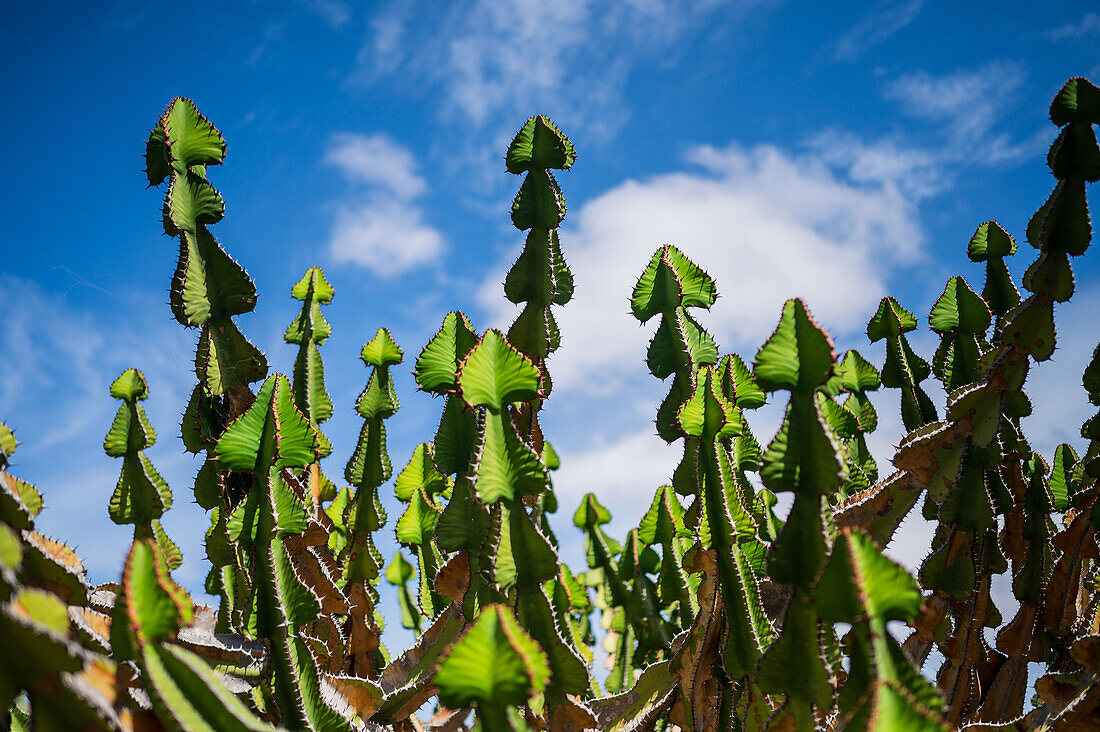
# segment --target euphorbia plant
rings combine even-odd
[[[651,508],[620,541],[607,532],[611,516],[595,494],[586,495],[573,518],[587,549],[584,571],[562,564],[548,516],[559,509],[549,476],[560,464],[538,421],[551,391],[550,358],[561,341],[552,308],[569,302],[574,287],[558,233],[566,203],[552,171],[570,169],[576,158],[572,142],[545,116],[528,119],[507,150],[506,169],[525,176],[511,212],[527,243],[505,280],[505,295],[523,309],[508,330],[479,330],[463,312],[451,312],[412,363],[417,386],[443,402],[433,438],[416,446],[391,487],[404,508],[392,527],[401,549],[387,564],[374,538],[387,522],[378,494],[393,476],[384,427],[399,405],[391,373],[406,357],[384,327],[371,335],[360,355],[371,372],[356,405],[363,427],[340,486],[319,469],[332,447],[319,428],[333,412],[318,348],[332,333],[320,310],[334,295],[321,270],[312,267],[291,290],[303,307],[284,337],[298,348],[292,379],[274,373],[233,321],[257,302],[251,279],[209,234],[225,208],[207,173],[225,160],[225,141],[189,99],[175,99],[156,124],[147,144],[147,177],[152,186],[166,183],[164,229],[180,241],[170,309],[183,326],[199,328],[195,384],[180,429],[185,449],[206,455],[194,483],[194,499],[209,512],[207,591],[219,599],[217,609],[196,605],[170,576],[180,554],[158,523],[172,495],[143,452],[156,438],[140,403],[148,392],[142,372],[128,368],[109,389],[122,403],[103,446],[124,465],[108,509],[113,520],[136,527],[120,582],[90,587],[74,551],[33,531],[42,496],[7,471],[15,434],[0,424],[0,630],[7,661],[0,665],[0,706],[18,729],[262,729],[609,730],[1086,728],[1100,717],[1099,416],[1085,422],[1083,457],[1068,444],[1043,457],[1029,445],[1021,421],[1032,409],[1023,389],[1029,370],[1054,352],[1054,307],[1074,294],[1070,257],[1084,254],[1092,240],[1085,188],[1100,177],[1100,90],[1080,77],[1066,82],[1050,109],[1059,132],[1047,160],[1058,183],[1023,234],[1039,254],[1017,287],[1004,260],[1018,250],[1014,237],[996,222],[981,223],[966,247],[970,260],[985,264],[983,288],[952,276],[927,317],[941,345],[926,359],[908,342],[920,319],[894,298],[884,298],[866,326],[869,342],[886,341],[881,369],[853,349],[841,355],[800,298],[786,301],[774,332],[752,358],[724,353],[696,316],[717,302],[718,283],[672,244],[659,247],[625,300],[643,324],[660,316],[645,361],[670,388],[656,412],[656,432],[667,442],[682,442],[682,459],[672,475],[653,475]],[[866,445],[879,420],[868,393],[897,388],[904,434],[885,478]],[[936,525],[935,535],[916,578],[882,553],[905,516],[916,509]],[[401,623],[417,635],[412,648],[386,651],[377,585],[382,575],[397,588]],[[751,411],[783,393],[787,405],[777,434],[763,442],[751,431]],[[1007,622],[991,593],[993,577],[1009,572],[1017,606]],[[1085,398],[1100,403],[1100,347],[1084,373]],[[923,384],[934,376],[948,393],[942,420]],[[590,668],[600,641],[607,656],[607,674]],[[794,498],[784,515],[775,512],[783,492]],[[926,669],[934,649],[943,663]]]

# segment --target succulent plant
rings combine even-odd
[[[320,268],[310,268],[291,290],[303,307],[284,337],[298,348],[292,378],[274,373],[232,320],[256,305],[254,284],[208,232],[225,210],[206,173],[225,159],[226,142],[190,99],[173,100],[146,144],[148,183],[165,188],[164,228],[180,245],[169,303],[179,323],[199,329],[195,385],[182,421],[183,446],[205,458],[195,478],[194,499],[209,512],[207,591],[220,599],[217,609],[198,605],[171,577],[182,557],[159,523],[173,495],[144,452],[157,438],[142,405],[149,387],[136,367],[123,372],[109,390],[121,402],[103,448],[123,463],[108,515],[135,530],[120,582],[91,587],[75,551],[33,529],[43,497],[9,472],[18,441],[0,424],[0,697],[11,729],[484,730],[1085,729],[1100,719],[1100,414],[1083,424],[1084,455],[1065,443],[1045,458],[1029,445],[1020,420],[1032,410],[1023,388],[1030,369],[1053,356],[1056,340],[1054,309],[1076,289],[1070,262],[1092,242],[1085,189],[1100,177],[1100,89],[1075,77],[1055,96],[1050,117],[1060,131],[1046,159],[1057,183],[1024,232],[1037,255],[1017,288],[1004,259],[1017,253],[1016,240],[995,221],[982,223],[966,246],[969,260],[986,265],[983,288],[951,276],[928,316],[941,344],[927,361],[908,343],[919,319],[892,297],[884,298],[866,326],[869,342],[886,341],[881,369],[853,349],[841,355],[800,298],[786,301],[774,331],[751,360],[721,349],[696,316],[718,300],[717,282],[675,245],[659,246],[628,297],[636,320],[657,323],[645,360],[654,377],[672,381],[656,413],[656,434],[683,447],[674,474],[652,476],[653,498],[640,522],[619,539],[607,531],[612,515],[591,493],[572,515],[587,557],[583,572],[562,563],[548,516],[559,508],[550,477],[561,463],[537,419],[552,390],[548,360],[561,341],[552,308],[569,302],[574,287],[558,235],[566,205],[553,171],[573,167],[573,143],[545,116],[528,119],[507,149],[506,170],[525,177],[512,205],[512,221],[527,239],[505,282],[505,296],[522,309],[508,331],[476,329],[465,313],[451,312],[413,362],[418,389],[443,399],[438,427],[394,477],[384,426],[400,407],[391,371],[406,358],[387,329],[379,328],[360,352],[371,373],[355,407],[364,423],[340,485],[324,475],[319,462],[334,450],[319,428],[333,413],[319,348],[332,333],[320,310],[334,295]],[[868,393],[897,388],[904,429],[890,475],[883,476],[866,443],[880,420]],[[915,577],[882,552],[917,504],[936,532]],[[396,656],[385,649],[378,582],[395,586],[401,623],[417,636],[413,645]],[[388,563],[374,540],[387,521],[378,492],[391,480],[403,512],[392,524],[400,548]],[[783,393],[787,403],[776,435],[762,443],[751,430],[752,411]],[[992,581],[1007,572],[1016,604],[1010,619],[993,602]],[[1100,345],[1083,375],[1084,398],[1100,405]],[[941,418],[922,384],[932,377],[942,382],[948,402]],[[606,656],[607,674],[592,669],[596,656]],[[784,516],[775,510],[784,493],[792,494]]]

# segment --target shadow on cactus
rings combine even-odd
[[[970,261],[985,264],[983,286],[952,276],[927,317],[941,345],[926,359],[908,342],[919,318],[890,296],[868,317],[867,339],[886,342],[881,369],[853,349],[841,355],[801,299],[787,300],[775,330],[752,358],[723,353],[698,318],[719,296],[716,281],[674,245],[658,247],[628,298],[635,319],[656,325],[645,361],[670,390],[655,412],[656,432],[683,452],[673,475],[653,475],[654,498],[638,526],[619,539],[606,532],[611,515],[595,495],[587,494],[573,516],[587,555],[584,568],[562,564],[548,516],[559,509],[550,474],[561,464],[538,419],[552,388],[550,361],[561,340],[553,309],[568,304],[574,287],[558,232],[567,207],[553,171],[573,168],[574,145],[545,116],[528,119],[507,149],[506,170],[523,177],[510,216],[527,240],[503,287],[520,312],[508,330],[478,330],[465,314],[452,311],[412,363],[418,389],[441,399],[438,429],[394,476],[385,425],[400,407],[391,372],[406,354],[383,327],[361,349],[368,382],[354,405],[335,406],[326,389],[320,348],[332,332],[321,311],[335,296],[321,269],[311,267],[290,290],[302,309],[284,335],[297,351],[292,375],[267,374],[267,361],[233,320],[257,304],[253,282],[210,233],[225,205],[207,176],[225,157],[226,141],[189,99],[175,99],[153,127],[146,153],[148,183],[164,189],[163,229],[180,243],[170,290],[171,312],[183,326],[198,329],[194,386],[180,426],[183,446],[203,458],[192,493],[209,515],[206,588],[218,607],[197,606],[171,576],[183,557],[160,523],[173,495],[144,452],[157,438],[141,404],[150,390],[140,370],[127,368],[108,389],[120,405],[103,443],[106,454],[123,461],[108,515],[135,530],[120,582],[91,587],[75,551],[33,529],[44,501],[36,488],[8,473],[16,435],[0,424],[0,633],[5,651],[0,693],[11,729],[440,730],[1085,729],[1100,717],[1100,414],[1083,424],[1084,456],[1063,444],[1047,457],[1031,449],[1020,422],[1032,409],[1024,388],[1031,366],[1050,359],[1056,343],[1054,309],[1075,291],[1071,264],[1092,242],[1085,188],[1100,177],[1100,89],[1078,77],[1059,90],[1049,113],[1059,132],[1046,161],[1057,182],[1023,234],[1038,256],[1016,284],[1004,259],[1017,253],[1016,239],[996,222],[981,223],[966,247]],[[868,393],[896,389],[905,431],[886,477],[867,447],[879,419]],[[902,520],[916,507],[937,529],[916,577],[883,554]],[[320,428],[336,409],[353,407],[364,422],[340,482],[320,468],[333,447]],[[770,398],[787,401],[781,425],[769,440],[752,433],[752,413]],[[398,653],[381,642],[388,615],[416,634],[413,646]],[[1008,573],[1017,605],[1010,619],[993,602],[991,582]],[[1082,398],[1100,404],[1100,346],[1084,373]],[[378,494],[390,479],[403,513],[390,524]],[[922,384],[933,377],[949,395],[941,418]],[[401,547],[387,562],[374,539],[388,525]],[[398,589],[392,616],[378,608],[381,578]],[[793,499],[785,516],[774,511],[783,492]],[[607,673],[592,669],[597,654],[607,658]]]

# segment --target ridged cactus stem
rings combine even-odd
[[[676,421],[676,414],[680,406],[691,396],[694,374],[701,366],[718,364],[718,350],[715,341],[690,314],[689,308],[709,308],[716,300],[716,287],[713,279],[674,246],[664,245],[656,251],[637,282],[632,294],[631,307],[634,317],[643,323],[660,314],[661,320],[647,353],[647,363],[652,374],[661,380],[673,375],[672,386],[657,411],[656,426],[658,435],[668,442],[684,439],[684,457],[673,476],[673,487],[682,495],[696,494],[701,483],[700,477],[693,467],[699,448],[698,437],[684,435]]]
[[[1062,129],[1047,158],[1057,183],[1049,199],[1030,220],[1026,238],[1040,254],[1024,275],[1023,285],[1033,294],[1004,312],[1014,294],[996,284],[999,275],[993,271],[985,291],[991,302],[983,302],[954,278],[932,311],[945,342],[936,360],[946,384],[960,355],[959,371],[978,378],[949,392],[946,420],[911,433],[902,444],[894,461],[899,468],[912,471],[930,489],[925,515],[938,513],[941,523],[932,552],[921,567],[922,583],[936,588],[919,617],[910,650],[923,648],[948,629],[947,656],[940,675],[947,702],[945,717],[951,723],[1009,718],[1022,713],[1026,686],[1020,682],[1029,661],[1045,657],[1047,643],[1036,620],[1051,571],[1049,510],[1052,504],[1043,460],[1032,452],[1020,434],[1018,420],[1031,410],[1022,390],[1031,362],[1049,360],[1055,348],[1054,303],[1066,301],[1075,290],[1069,257],[1083,255],[1091,240],[1084,184],[1100,178],[1100,152],[1091,126],[1100,122],[1100,91],[1085,79],[1071,79],[1057,95],[1051,107],[1051,120]],[[988,597],[988,574],[1006,571],[1011,561],[1013,589],[1022,606],[1016,617],[1000,630],[997,646],[1008,658],[997,658],[984,646],[982,626],[999,624],[999,614]],[[967,248],[973,260],[1000,258],[1012,252],[1013,241],[993,224],[982,225]],[[975,369],[974,355],[953,346],[963,332],[978,333],[989,326],[991,312],[999,316],[992,347],[982,350]],[[948,600],[965,603],[960,613],[964,619],[951,628]],[[995,662],[1000,667],[991,678],[978,679],[973,672]],[[1007,516],[998,536],[996,515]],[[966,647],[982,651],[962,653]]]
[[[207,179],[207,167],[222,164],[227,149],[223,137],[188,98],[175,98],[159,120],[147,141],[146,171],[150,187],[168,181],[163,210],[164,233],[179,239],[179,258],[172,286],[170,300],[173,314],[183,326],[201,328],[195,363],[197,377],[211,396],[228,395],[231,419],[248,407],[252,397],[247,385],[263,378],[267,371],[266,359],[238,330],[232,316],[252,311],[256,302],[255,286],[242,267],[223,250],[206,227],[223,219],[225,205],[220,195]]]
[[[432,618],[439,614],[447,604],[447,599],[435,592],[434,586],[437,573],[442,562],[442,556],[435,538],[435,530],[441,514],[439,498],[451,496],[451,485],[448,479],[437,471],[432,459],[432,444],[424,443],[417,446],[409,462],[396,478],[394,486],[396,497],[408,506],[396,523],[395,534],[398,542],[411,550],[416,558],[419,578],[418,607],[413,609],[402,594],[403,618],[426,616]],[[404,561],[399,552],[392,565],[394,577],[400,577],[400,588],[410,577],[413,568],[409,567],[410,576],[405,576]],[[387,569],[386,579],[390,579],[390,569]]]
[[[878,310],[868,323],[866,334],[871,343],[886,339],[886,360],[881,372],[882,386],[901,389],[901,414],[905,428],[911,431],[936,420],[937,416],[934,404],[919,384],[931,373],[930,365],[913,351],[905,334],[918,328],[916,318],[892,297],[886,297],[881,300]]]
[[[263,379],[269,370],[265,356],[239,331],[233,316],[253,311],[257,298],[255,285],[243,268],[221,247],[208,228],[224,218],[224,200],[208,179],[208,169],[223,163],[227,148],[220,131],[201,113],[189,98],[174,98],[151,131],[146,144],[146,175],[150,187],[168,183],[161,212],[165,234],[179,240],[178,258],[170,292],[170,307],[179,324],[200,330],[195,359],[196,384],[182,419],[181,430],[186,450],[207,455],[196,479],[195,500],[205,509],[213,511],[207,551],[215,566],[207,577],[206,591],[221,596],[221,630],[228,631],[235,608],[234,595],[245,592],[250,570],[234,562],[225,534],[227,517],[248,490],[250,475],[231,473],[213,457],[213,449],[229,424],[249,409],[254,398],[249,384]]]
[[[252,407],[226,430],[217,445],[217,460],[231,469],[251,472],[255,477],[251,489],[229,517],[228,534],[253,570],[251,594],[242,610],[242,626],[248,635],[265,640],[270,656],[262,690],[271,711],[286,729],[324,729],[351,730],[350,723],[325,703],[322,697],[321,674],[302,628],[317,618],[322,603],[306,584],[288,550],[290,540],[303,535],[309,527],[309,510],[286,479],[286,469],[302,468],[316,461],[320,442],[316,431],[295,405],[287,377],[275,374],[264,383]]]
[[[104,440],[104,450],[110,457],[123,457],[123,467],[115,490],[110,500],[109,511],[112,521],[121,524],[134,524],[134,538],[155,538],[162,550],[170,567],[177,568],[182,562],[182,555],[161,526],[160,518],[172,504],[171,489],[142,451],[155,443],[156,435],[140,402],[148,397],[148,386],[142,373],[132,367],[124,371],[110,386],[110,396],[123,401]]]
[[[416,359],[414,373],[419,389],[445,399],[432,447],[432,460],[437,471],[452,483],[453,489],[433,530],[437,544],[442,552],[453,553],[449,561],[456,567],[464,567],[459,583],[464,589],[462,597],[454,598],[460,606],[475,606],[482,601],[487,586],[481,572],[483,561],[481,548],[488,540],[490,517],[485,507],[477,498],[474,487],[477,445],[483,426],[482,414],[465,404],[457,376],[463,363],[479,339],[464,313],[454,311],[446,315],[440,329],[429,341]]]
[[[291,296],[303,302],[301,312],[284,333],[285,342],[299,345],[293,372],[293,383],[295,402],[317,430],[321,440],[319,460],[332,453],[332,445],[318,427],[333,414],[333,404],[325,386],[323,363],[319,348],[331,334],[331,328],[321,312],[321,306],[331,302],[334,292],[320,268],[312,266],[292,289]],[[308,466],[308,483],[315,513],[319,515],[321,503],[335,498],[335,485],[322,474],[319,462]]]
[[[374,607],[378,597],[375,587],[381,575],[383,559],[374,543],[373,534],[385,524],[386,515],[378,495],[378,487],[391,477],[392,465],[387,451],[384,421],[398,412],[399,404],[389,369],[403,361],[403,353],[386,329],[380,328],[373,339],[362,347],[361,358],[372,370],[368,383],[357,401],[356,408],[364,422],[356,448],[345,469],[345,479],[357,488],[347,507],[344,518],[347,529],[347,543],[339,558],[343,565],[343,578],[352,609],[348,622],[350,639],[349,670],[352,674],[368,678],[376,677],[384,661],[380,644],[381,618]]]
[[[553,389],[546,359],[560,345],[560,334],[551,309],[552,305],[564,305],[571,299],[574,285],[572,275],[563,257],[557,230],[566,212],[564,196],[551,170],[571,169],[576,157],[574,146],[548,118],[540,115],[529,119],[512,140],[505,159],[508,173],[526,175],[511,207],[512,222],[519,231],[529,231],[523,251],[507,275],[504,286],[505,295],[511,302],[525,306],[508,331],[508,340],[518,350],[531,358],[540,371],[540,397],[530,400],[517,414],[524,437],[540,455],[543,441],[537,417],[542,401]]]
[[[552,607],[542,585],[556,577],[558,562],[553,544],[534,522],[528,506],[549,488],[549,474],[540,456],[522,436],[508,410],[515,402],[529,402],[540,394],[541,373],[533,361],[513,347],[499,331],[489,329],[465,356],[459,367],[456,383],[466,405],[480,413],[471,497],[487,509],[491,518],[491,534],[464,543],[478,547],[470,553],[471,566],[485,564],[493,584],[482,592],[485,598],[499,597],[515,603],[519,621],[548,654],[552,675],[546,695],[549,718],[567,711],[566,695],[582,693],[589,685],[584,661],[556,625]],[[464,601],[464,614],[473,610],[481,579],[473,574],[470,582],[476,592]],[[439,532],[456,528],[441,521]]]

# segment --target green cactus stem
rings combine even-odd
[[[508,330],[508,340],[518,350],[531,358],[539,369],[542,398],[551,393],[552,383],[545,359],[560,346],[560,334],[550,306],[564,305],[571,299],[574,287],[573,278],[563,256],[557,230],[566,212],[564,196],[551,170],[568,170],[577,158],[572,142],[546,117],[539,115],[529,119],[513,138],[505,158],[507,172],[526,175],[511,207],[511,219],[517,229],[528,232],[523,251],[506,276],[504,287],[506,298],[524,308]],[[542,435],[537,416],[541,405],[541,398],[535,398],[520,410],[521,432],[539,454],[542,450]]]
[[[382,619],[375,609],[378,598],[376,587],[381,574],[383,557],[374,544],[373,533],[385,525],[386,515],[378,495],[378,487],[391,477],[392,465],[387,451],[384,421],[397,413],[399,405],[389,368],[402,362],[403,353],[386,328],[380,328],[373,339],[362,347],[361,358],[372,370],[369,379],[356,404],[356,410],[364,420],[357,446],[345,469],[345,479],[356,488],[347,505],[344,521],[347,526],[347,543],[340,557],[347,594],[353,609],[348,621],[351,674],[367,678],[375,678],[386,661],[380,642]]]
[[[288,729],[350,729],[350,723],[327,703],[322,693],[320,672],[301,628],[314,620],[321,609],[317,596],[302,582],[283,541],[307,530],[309,510],[285,479],[284,468],[304,468],[317,460],[320,442],[316,431],[294,403],[291,386],[284,375],[269,376],[249,410],[230,425],[217,443],[216,458],[229,469],[251,472],[255,476],[252,488],[228,519],[228,535],[253,571],[251,595],[242,610],[242,625],[250,636],[263,639],[271,649],[268,675],[262,688],[266,707],[278,711],[279,722]]]
[[[110,457],[123,458],[123,467],[109,506],[109,516],[116,524],[134,524],[134,538],[156,537],[171,568],[178,568],[182,562],[182,554],[163,529],[160,518],[172,503],[172,493],[167,483],[159,474],[143,451],[155,443],[156,435],[140,402],[148,398],[148,387],[142,372],[130,367],[111,384],[110,395],[122,401],[104,441],[104,450]]]
[[[298,316],[288,327],[284,335],[284,341],[299,346],[293,369],[293,382],[295,402],[317,430],[321,440],[320,458],[324,458],[333,452],[331,443],[318,427],[333,414],[333,403],[325,387],[323,363],[319,348],[331,334],[331,328],[321,312],[321,306],[331,302],[334,292],[320,268],[311,266],[290,292],[293,298],[302,301],[302,308]],[[321,472],[319,462],[308,467],[310,492],[316,512],[323,501],[331,501],[336,495],[336,485]]]

